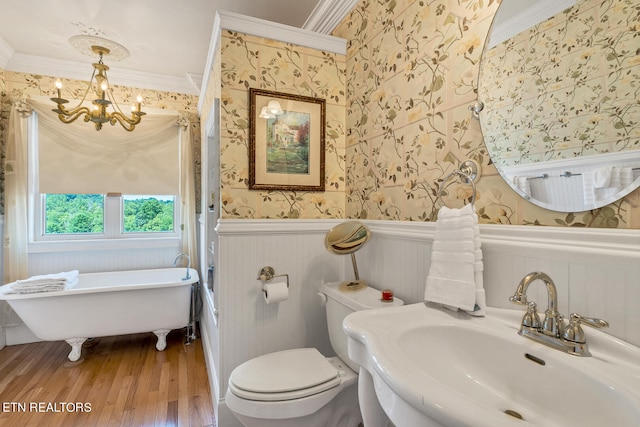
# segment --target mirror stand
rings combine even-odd
[[[327,234],[325,240],[325,246],[329,252],[342,255],[350,253],[354,272],[355,280],[345,281],[340,284],[341,290],[359,290],[365,288],[367,285],[366,281],[360,279],[355,254],[370,238],[370,232],[363,224],[357,221],[349,221],[332,228]]]
[[[354,252],[351,253],[351,258],[354,272],[355,280],[351,281],[346,281],[341,283],[340,287],[352,290],[357,290],[366,287],[367,285],[366,281],[360,279],[357,266],[356,258]]]

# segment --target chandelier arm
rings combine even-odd
[[[73,122],[84,114],[85,116],[90,116],[91,110],[87,107],[77,107],[69,111],[65,110],[63,105],[58,105],[58,107],[62,113],[58,113],[58,117],[63,123],[67,124]],[[84,121],[88,121],[86,118]]]
[[[121,113],[122,112],[115,112],[111,113],[110,118],[110,124],[114,126],[117,121],[126,131],[133,131],[136,125],[140,123],[141,119],[141,116],[132,115],[132,118],[128,118]]]

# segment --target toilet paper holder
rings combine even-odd
[[[270,266],[264,266],[259,272],[257,279],[260,280],[265,283],[271,281],[273,278],[278,277],[286,277],[286,283],[288,289],[289,287],[289,278],[288,274],[283,274],[277,275],[275,274],[275,270]]]

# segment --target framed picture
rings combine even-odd
[[[311,97],[287,94],[252,88],[250,94],[249,186],[250,190],[282,190],[325,191],[325,100]]]

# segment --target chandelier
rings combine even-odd
[[[86,122],[93,122],[97,131],[101,130],[104,123],[108,123],[114,126],[117,122],[127,131],[133,131],[136,125],[140,123],[141,119],[146,113],[141,110],[142,98],[139,94],[136,102],[131,108],[130,116],[125,115],[115,100],[111,91],[107,75],[109,67],[103,63],[103,56],[112,55],[119,60],[128,56],[128,51],[122,46],[114,42],[94,36],[81,35],[72,37],[69,41],[75,47],[83,53],[98,55],[99,59],[97,63],[92,64],[94,69],[86,90],[81,100],[74,108],[68,109],[64,106],[70,101],[61,97],[62,82],[58,78],[56,82],[57,97],[50,99],[58,106],[52,111],[58,114],[58,118],[64,123],[71,123],[81,117]],[[85,105],[90,91],[96,96],[91,102],[91,107]]]

